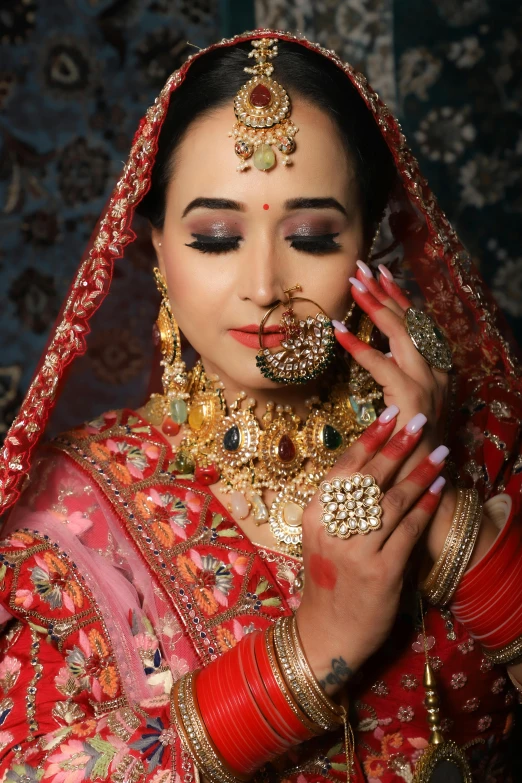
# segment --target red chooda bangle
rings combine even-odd
[[[522,526],[513,513],[489,550],[479,562],[465,574],[455,594],[450,607],[456,619],[464,625],[472,637],[481,643],[487,656],[496,662],[506,663],[521,656],[522,650]]]

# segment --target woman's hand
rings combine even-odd
[[[374,349],[349,332],[336,331],[337,340],[375,380],[383,389],[384,402],[387,406],[395,404],[401,409],[396,425],[397,429],[403,426],[414,414],[421,412],[427,419],[425,434],[420,447],[402,469],[403,476],[444,437],[445,413],[448,390],[448,375],[432,368],[415,347],[407,332],[404,322],[404,316],[411,303],[384,266],[380,267],[381,274],[378,282],[367,265],[359,261],[357,278],[352,278],[352,296],[359,307],[367,314],[378,330],[389,339],[391,358]]]
[[[424,436],[418,446],[402,465],[397,478],[402,479],[422,461],[445,436],[448,388],[448,375],[430,367],[415,347],[405,328],[404,316],[411,303],[405,294],[395,282],[389,271],[381,264],[378,282],[367,265],[359,260],[357,278],[352,278],[352,294],[356,303],[370,318],[375,325],[389,340],[392,357],[386,356],[349,332],[336,329],[336,336],[339,342],[361,366],[365,368],[382,388],[386,405],[396,405],[401,409],[396,424],[397,428],[401,427],[419,411],[426,419]],[[429,528],[427,539],[427,547],[432,560],[436,559],[442,549],[451,524],[456,502],[456,491],[448,484],[442,497],[441,504]]]
[[[437,448],[430,457],[425,457],[405,479],[395,483],[394,478],[421,439],[423,429],[405,427],[390,439],[398,409],[394,408],[384,412],[342,456],[324,480],[347,478],[355,472],[372,475],[385,494],[381,501],[382,511],[382,527],[366,535],[356,534],[345,541],[328,535],[321,522],[322,511],[318,492],[305,510],[303,522],[303,554],[306,582],[303,598],[297,613],[298,626],[306,654],[316,677],[323,682],[329,694],[335,692],[362,663],[381,646],[391,628],[397,612],[405,567],[411,552],[437,507],[444,479],[436,479],[442,469],[447,451],[445,447]]]

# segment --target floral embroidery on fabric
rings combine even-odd
[[[66,655],[67,666],[71,675],[77,679],[81,688],[87,688],[91,677],[91,687],[96,698],[100,700],[103,693],[113,698],[116,694],[118,689],[118,679],[115,666],[110,663],[111,658],[108,646],[100,632],[94,628],[86,634],[82,629],[79,633],[79,646],[74,646]]]
[[[76,582],[70,576],[68,568],[51,552],[45,552],[42,557],[35,555],[35,561],[39,565],[31,570],[31,580],[35,586],[37,592],[49,605],[54,610],[63,606],[73,613],[76,607],[81,609],[83,601],[81,590]],[[24,590],[25,603],[27,609],[28,596]]]
[[[66,662],[54,679],[57,689],[69,699],[82,691],[89,691],[99,704],[122,696],[120,678],[112,657],[110,642],[106,636],[103,622],[77,569],[59,549],[39,534],[28,531],[17,531],[2,542],[3,549],[1,571],[4,584],[9,578],[13,607],[19,614],[26,615],[33,633],[44,636],[62,650]],[[5,692],[14,687],[21,670],[20,663],[12,656],[5,656],[0,666],[0,682]],[[36,640],[31,646],[39,646]]]
[[[0,686],[5,694],[6,693],[15,686],[16,683],[20,674],[21,664],[20,660],[9,655],[6,655],[0,663]]]
[[[231,571],[223,562],[210,555],[201,557],[196,550],[190,550],[188,555],[179,555],[176,561],[180,572],[186,581],[195,585],[194,596],[199,609],[209,616],[214,615],[221,606],[227,607],[228,603],[227,596],[232,591],[233,577]]]
[[[283,609],[279,590],[270,579],[270,572],[260,559],[254,570],[255,550],[209,492],[187,479],[178,479],[172,468],[172,455],[166,443],[147,422],[130,410],[108,413],[89,425],[77,429],[52,444],[65,452],[86,471],[104,490],[109,489],[117,495],[121,513],[136,544],[158,576],[165,592],[165,601],[174,603],[176,611],[181,613],[202,659],[208,662],[217,652],[229,647],[237,638],[232,625],[238,614],[255,615],[265,621],[255,627],[262,627]]]
[[[175,734],[174,730],[165,726],[160,718],[149,718],[146,722],[147,729],[140,739],[129,746],[143,752],[145,758],[148,762],[147,773],[152,772],[156,767],[162,763],[166,748],[174,742]]]

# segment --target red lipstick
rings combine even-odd
[[[250,324],[234,329],[229,329],[229,334],[236,340],[247,347],[252,348],[259,349],[259,325],[255,324]],[[273,348],[280,345],[282,337],[282,332],[279,326],[264,327],[262,340],[263,344],[263,348]]]

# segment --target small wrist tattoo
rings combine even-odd
[[[331,666],[331,671],[327,674],[325,678],[319,681],[320,686],[326,691],[329,686],[336,687],[342,686],[352,676],[353,672],[348,666],[343,657],[332,659]]]

